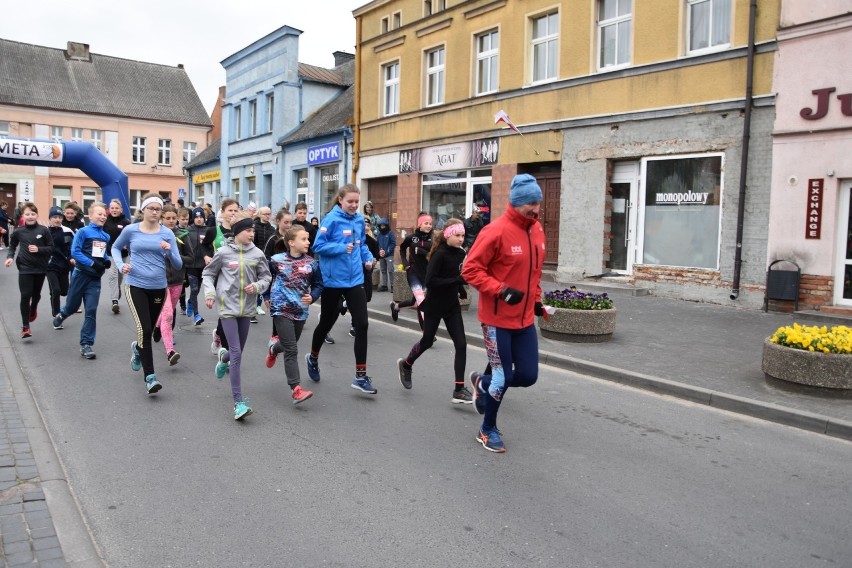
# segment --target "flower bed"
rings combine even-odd
[[[548,317],[539,317],[539,327],[543,337],[556,340],[572,342],[595,343],[608,341],[615,331],[616,311],[613,302],[606,293],[596,294],[582,292],[573,287],[569,289],[548,292],[544,294],[542,301],[548,314]]]
[[[796,324],[779,328],[764,344],[762,367],[765,374],[769,377],[811,386],[842,389],[852,389],[852,328],[844,326],[836,326],[832,328]]]

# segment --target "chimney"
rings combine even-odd
[[[341,65],[350,61],[354,60],[355,56],[349,53],[341,51],[333,51],[334,61],[334,66],[337,67]]]
[[[68,60],[83,61],[91,61],[91,57],[89,49],[89,44],[69,41],[67,43],[66,57]]]

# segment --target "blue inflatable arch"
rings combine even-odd
[[[103,201],[108,204],[112,199],[117,199],[121,202],[125,215],[129,218],[131,214],[129,203],[128,177],[93,145],[87,142],[59,142],[11,138],[0,138],[0,164],[77,168],[87,175],[101,188]]]

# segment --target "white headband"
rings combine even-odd
[[[141,205],[141,209],[144,209],[149,205],[153,203],[158,203],[162,207],[164,203],[162,199],[161,198],[156,196],[152,196],[144,200]]]

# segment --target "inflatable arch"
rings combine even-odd
[[[103,202],[108,203],[113,199],[117,199],[121,202],[125,215],[129,218],[131,214],[129,204],[128,177],[93,145],[87,142],[58,142],[11,138],[0,138],[0,164],[77,168],[87,175],[101,188]]]

